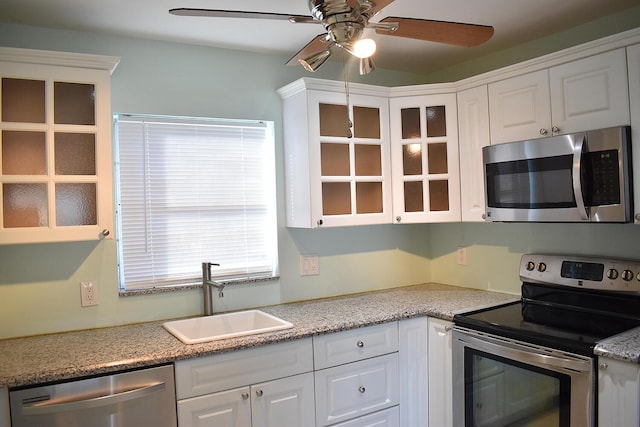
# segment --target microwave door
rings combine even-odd
[[[510,222],[585,222],[589,219],[582,190],[581,173],[581,160],[583,148],[585,148],[585,133],[548,138],[486,147],[483,150],[485,169],[487,220]]]

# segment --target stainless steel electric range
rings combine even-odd
[[[517,302],[454,316],[453,347],[454,402],[454,425],[458,427],[505,426],[594,427],[596,423],[597,376],[593,351],[597,342],[640,325],[640,261],[557,255],[526,254],[522,257],[520,267],[522,298]]]

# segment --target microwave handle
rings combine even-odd
[[[584,145],[585,135],[581,135],[575,142],[573,152],[572,178],[573,182],[573,188],[576,205],[581,220],[588,221],[589,216],[585,207],[582,189],[581,176],[581,162]]]

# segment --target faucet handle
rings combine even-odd
[[[211,266],[220,266],[220,264],[218,263],[206,262],[202,262],[202,266],[203,274],[206,275],[207,279],[210,278],[211,274]]]

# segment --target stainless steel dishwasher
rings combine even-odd
[[[172,364],[152,368],[68,382],[10,391],[10,402],[12,427],[52,427],[56,426],[93,427],[177,427],[174,374]]]

